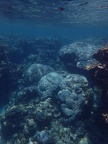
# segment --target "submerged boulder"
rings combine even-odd
[[[86,67],[84,66],[93,62],[92,55],[94,51],[99,47],[97,46],[96,45],[92,43],[82,42],[74,42],[74,43],[67,45],[63,46],[59,51],[59,55],[60,59],[64,64],[66,66],[69,68],[81,68],[79,69]]]
[[[44,144],[48,143],[48,142],[50,138],[47,132],[45,131],[39,131],[41,132],[37,131],[36,136],[35,134],[36,139],[39,143]]]
[[[45,99],[49,97],[51,97],[57,93],[58,91],[58,87],[61,82],[63,78],[61,75],[55,72],[50,72],[52,73],[49,73],[43,77],[41,79],[38,84],[38,92],[40,96],[41,99]]]
[[[40,64],[32,64],[25,72],[23,76],[25,80],[25,82],[28,86],[29,85],[33,84],[31,85],[36,84],[38,83],[38,82],[41,78],[42,77],[48,73],[52,72],[55,70],[51,67],[46,65]]]
[[[61,109],[61,111],[64,116],[64,117],[68,118],[69,121],[74,121],[80,118],[82,118],[86,117],[90,114],[92,106],[93,100],[93,93],[91,89],[89,88],[87,79],[83,76],[76,74],[71,74],[64,78],[59,87],[60,87],[60,91],[58,93],[57,99],[58,99]]]

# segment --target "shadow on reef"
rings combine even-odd
[[[0,94],[1,92],[0,100],[1,104],[2,102],[6,102],[8,99],[9,93],[17,88],[18,84],[18,80],[20,79],[23,71],[23,67],[10,62],[8,56],[8,50],[6,46],[2,45],[0,47]]]
[[[85,68],[88,72],[89,70],[92,77],[94,80],[94,84],[98,86],[98,89],[102,90],[101,91],[101,103],[102,103],[99,108],[97,112],[95,113],[97,113],[95,118],[97,122],[101,128],[103,132],[103,133],[107,138],[108,128],[108,45],[105,46],[101,48],[96,52],[93,55],[93,56],[96,60],[95,62],[90,65],[87,65]]]
[[[89,66],[89,65],[85,67],[86,70],[91,71],[92,76],[95,80],[95,84],[99,86],[102,90],[102,100],[104,104],[104,107],[107,107],[108,103],[108,45],[106,45],[106,46],[100,49],[95,53],[94,52],[93,56],[97,61],[93,63],[93,64]]]

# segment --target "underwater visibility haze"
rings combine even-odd
[[[27,0],[1,0],[0,3],[0,144],[108,144],[108,0]]]

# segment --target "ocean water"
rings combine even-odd
[[[0,27],[0,31],[1,35],[6,35],[4,34],[11,35],[26,37],[31,38],[35,37],[39,37],[46,38],[44,37],[57,38],[66,39],[66,38],[70,39],[71,38],[75,40],[79,39],[96,38],[107,37],[108,35],[108,30],[107,32],[108,24],[107,22],[103,23],[102,22],[98,24],[96,23],[88,23],[88,24],[84,22],[85,23],[75,23],[69,24],[71,23],[66,24],[62,23],[58,24],[48,23],[42,23],[38,24],[32,21],[32,22],[22,20],[22,23],[21,20],[17,21],[11,20],[11,21],[2,18],[1,20]]]
[[[48,3],[48,0],[1,0],[0,3],[0,143],[3,144],[108,144],[108,65],[108,0],[57,0],[50,0]],[[99,51],[100,48],[105,48],[105,52],[103,49]]]

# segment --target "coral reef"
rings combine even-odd
[[[41,79],[38,84],[38,92],[41,99],[45,99],[49,97],[55,98],[54,97],[57,93],[58,92],[58,88],[63,78],[61,75],[55,72],[50,72],[52,73],[49,73],[43,77]]]
[[[1,87],[2,89],[2,82],[5,81],[10,84],[8,88],[10,89],[7,96],[5,91],[4,93],[9,99],[9,103],[5,107],[3,112],[0,118],[0,133],[1,137],[0,142],[7,144],[71,144],[73,143],[78,144],[87,143],[102,144],[103,136],[101,132],[100,127],[98,127],[94,117],[97,116],[93,110],[93,102],[94,100],[93,91],[90,84],[86,77],[82,74],[80,70],[86,64],[86,60],[93,62],[91,58],[91,53],[98,48],[93,45],[88,43],[75,43],[69,46],[69,50],[73,53],[77,52],[76,53],[77,59],[77,63],[74,59],[75,67],[79,68],[78,74],[67,71],[63,65],[58,58],[58,57],[63,49],[60,49],[60,41],[48,39],[40,39],[30,40],[16,39],[11,37],[11,40],[4,40],[0,43],[4,43],[8,42],[6,47],[1,49],[1,59],[0,63],[1,73],[4,77],[0,77]],[[92,67],[87,67],[88,71],[92,71],[93,77],[98,79],[100,75],[100,71],[102,72],[106,70],[106,68],[99,64],[105,64],[107,63],[96,62]],[[82,55],[86,47],[86,46],[90,49],[86,52],[83,59]],[[107,116],[104,111],[103,117],[107,121]],[[66,54],[69,51],[65,47]],[[90,50],[92,45],[94,46],[92,50]],[[99,70],[96,75],[95,71]],[[5,74],[2,70],[6,70]],[[73,49],[74,45],[76,47]],[[84,49],[81,51],[82,47]],[[3,94],[0,95],[3,97]]]
[[[95,85],[97,85],[101,90],[101,98],[102,104],[99,111],[99,115],[101,113],[102,116],[106,123],[108,123],[108,43],[107,45],[101,48],[96,52],[93,55],[93,59],[94,57],[97,61],[91,65],[86,66],[85,69],[89,71],[90,71],[92,76],[90,76],[94,79]]]
[[[83,69],[85,65],[90,64],[93,62],[92,55],[92,53],[96,51],[98,47],[95,43],[85,42],[74,42],[74,43],[67,45],[63,46],[59,51],[59,55],[60,59],[69,70],[74,71],[76,69],[80,69],[80,72],[82,68]]]
[[[89,88],[87,79],[84,76],[76,74],[71,74],[67,76],[62,80],[62,81],[60,85],[60,91],[58,93],[57,98],[59,102],[61,109],[61,111],[67,121],[71,123],[77,121],[79,119],[84,119],[84,118],[89,116],[91,112],[93,101],[93,93],[92,89]]]
[[[47,73],[55,71],[53,69],[53,68],[47,65],[39,64],[33,64],[25,71],[24,76],[25,82],[27,86],[27,84],[30,85],[36,83],[34,84],[38,83],[42,76],[46,75]]]
[[[92,76],[95,80],[95,83],[102,88],[102,97],[105,105],[105,102],[107,105],[108,101],[108,45],[104,46],[106,47],[100,48],[95,54],[94,52],[93,56],[97,61],[91,65],[90,66],[86,66],[85,69],[91,71]]]
[[[8,93],[14,90],[18,87],[20,79],[21,79],[21,77],[23,70],[23,66],[21,65],[17,65],[14,63],[10,62],[9,57],[9,51],[7,46],[6,45],[2,45],[1,43],[0,48],[0,91],[1,95],[0,100],[2,104],[3,101],[7,101],[8,99]]]
[[[55,77],[61,77],[57,81],[57,85],[60,84],[58,90],[58,86],[54,88],[56,92],[52,93],[52,96],[54,95],[54,97],[48,97],[44,99],[40,100],[40,95],[38,94],[37,87],[32,85],[30,87],[26,87],[22,89],[20,89],[15,93],[13,93],[14,97],[11,99],[10,103],[6,108],[5,112],[1,119],[1,129],[2,139],[3,137],[6,141],[7,139],[6,143],[9,142],[10,144],[15,143],[21,143],[26,144],[26,143],[49,144],[58,144],[62,143],[66,144],[70,143],[77,142],[82,139],[86,136],[86,134],[91,135],[89,131],[86,127],[88,122],[87,123],[86,118],[90,116],[87,116],[85,110],[90,115],[91,109],[86,108],[91,106],[93,105],[88,106],[93,97],[92,92],[89,88],[88,85],[87,79],[83,76],[72,74],[74,75],[69,75],[65,78],[63,78],[58,74],[54,72],[46,75],[50,75],[49,80],[52,80],[48,82],[54,83],[55,79]],[[66,116],[62,113],[65,111],[60,108],[64,105],[65,105],[66,109],[72,109],[72,112],[70,116],[67,116],[67,112],[66,111]],[[71,95],[68,99],[68,95],[65,93],[61,95],[60,94],[61,90],[63,90],[63,88],[65,92],[66,90],[70,91]],[[82,113],[84,113],[85,111],[85,117],[83,114],[83,121],[81,122],[82,119],[77,119],[76,117],[80,117]],[[73,124],[73,120],[69,121],[69,119],[74,119],[74,126],[72,126]],[[88,137],[88,141],[92,141],[93,140]],[[65,101],[62,102],[61,98],[63,100],[65,96]],[[48,87],[50,87],[51,83],[48,83]],[[99,143],[99,139],[94,140]],[[94,121],[90,126],[93,124],[94,126]],[[97,134],[97,128],[95,128]],[[83,130],[83,135],[82,133]]]
[[[50,139],[49,136],[46,131],[37,132],[39,131],[37,131],[35,136],[37,140],[39,143],[44,144],[48,143],[49,139]]]

